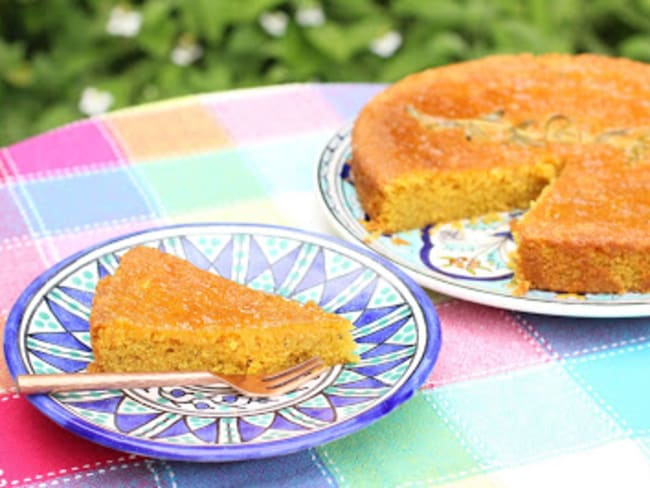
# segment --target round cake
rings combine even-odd
[[[549,55],[502,55],[436,68],[409,76],[380,93],[363,108],[352,130],[351,174],[360,201],[369,218],[368,229],[390,233],[493,212],[534,207],[512,226],[518,247],[512,263],[522,292],[530,287],[563,292],[603,292],[650,291],[650,82],[650,65],[629,60],[595,55]]]
[[[526,208],[571,159],[582,159],[592,153],[599,153],[603,145],[632,146],[650,127],[650,66],[640,62],[594,55],[554,55],[503,55],[431,69],[407,77],[380,93],[363,108],[353,128],[351,170],[358,196],[374,230],[392,232],[421,227],[431,223],[517,208]]]

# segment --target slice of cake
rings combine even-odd
[[[352,324],[338,315],[326,312],[313,303],[302,304],[279,296],[255,290],[198,268],[184,260],[149,247],[137,247],[127,252],[122,258],[115,275],[103,278],[98,284],[91,309],[90,324],[91,341],[94,358],[89,370],[110,372],[209,371],[230,374],[251,374],[275,372],[316,356],[321,358],[329,365],[356,361],[355,344],[351,334]]]
[[[512,226],[518,247],[515,260],[516,279],[521,291],[532,288],[578,293],[619,293],[627,291],[650,292],[650,162],[620,162],[624,155],[610,148],[603,148],[600,154],[585,155],[585,159],[568,164],[557,180],[547,189],[522,219]]]

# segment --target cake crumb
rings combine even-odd
[[[525,295],[530,289],[530,283],[527,281],[519,279],[513,277],[512,281],[507,285],[511,290],[512,295],[517,297],[521,297]]]
[[[363,238],[363,242],[366,244],[370,244],[378,240],[381,235],[381,231],[377,230],[373,230],[375,231],[369,231],[369,234]]]
[[[495,212],[491,212],[482,216],[482,221],[487,224],[498,222],[502,219],[499,213]]]
[[[392,236],[391,241],[392,244],[399,245],[409,245],[410,243],[408,241],[397,236]]]
[[[460,220],[456,220],[449,222],[449,226],[450,225],[452,229],[457,230],[462,230],[464,226],[463,227],[463,222]],[[475,223],[477,222],[473,222],[471,223]]]
[[[586,299],[585,295],[581,294],[573,293],[556,293],[555,298],[565,300],[584,300]]]

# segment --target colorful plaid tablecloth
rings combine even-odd
[[[0,365],[0,487],[27,486],[211,487],[216,486],[488,486],[492,487],[575,486],[650,486],[650,319],[572,319],[514,313],[451,299],[435,298],[443,329],[443,346],[437,364],[425,385],[411,400],[365,430],[323,446],[279,458],[222,464],[195,464],[146,459],[110,450],[81,439],[56,425],[16,393],[3,361]],[[178,99],[77,122],[0,150],[0,325],[4,323],[15,298],[34,277],[69,254],[110,237],[163,224],[200,221],[242,221],[281,224],[333,234],[318,203],[314,185],[315,160],[333,133],[356,116],[359,109],[382,86],[351,84],[307,84],[220,93]]]

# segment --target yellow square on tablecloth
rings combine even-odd
[[[106,117],[105,121],[130,160],[139,161],[196,153],[232,146],[231,141],[225,129],[219,125],[215,117],[199,104],[189,104],[184,107],[176,107],[172,109],[163,107],[159,110],[130,110],[113,114]]]

